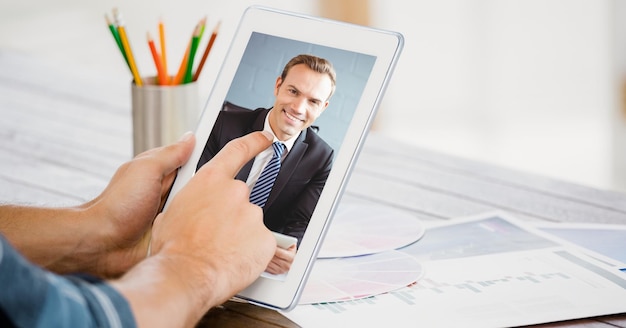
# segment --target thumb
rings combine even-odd
[[[164,176],[169,174],[179,168],[189,160],[195,144],[195,137],[192,132],[184,133],[177,142],[165,146],[152,149],[149,150],[136,156],[136,159],[147,158],[155,162]]]

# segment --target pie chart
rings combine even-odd
[[[338,208],[331,222],[325,239],[318,254],[318,258],[329,258],[346,257],[366,255],[400,248],[417,241],[424,235],[425,227],[421,221],[408,213],[394,208],[378,205],[355,204],[351,203],[347,204],[342,203]]]
[[[423,276],[424,272],[422,265],[411,255],[394,250],[369,255],[352,257],[325,259],[317,259],[302,294],[299,304],[306,304],[354,300],[388,292],[402,288],[415,282]]]

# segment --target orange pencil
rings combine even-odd
[[[169,81],[163,69],[162,60],[157,51],[153,40],[149,32],[148,31],[147,36],[148,42],[155,64],[157,72],[157,81],[159,85],[167,85]]]
[[[192,35],[188,44],[177,73],[172,82],[172,86],[173,85],[183,84],[187,70],[187,65],[192,65],[194,64],[189,62],[190,53],[194,37],[201,37],[201,32],[199,36],[197,32],[198,31],[202,31],[207,18],[202,18],[195,26]]]
[[[213,31],[209,41],[206,47],[198,67],[194,75],[193,80],[193,82],[197,80],[201,72],[207,58],[210,52],[214,42],[218,34],[221,23],[221,20],[216,26]]]
[[[177,73],[173,80],[172,79],[172,85],[177,85],[182,84],[183,80],[186,70],[191,44],[191,40],[188,44],[187,48],[183,57]]]
[[[165,30],[163,20],[162,22],[162,18],[159,22],[159,33],[161,53],[161,57],[163,72],[167,79],[166,83],[163,84],[169,84],[169,79],[167,61],[166,49],[165,34]]]

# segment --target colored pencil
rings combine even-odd
[[[178,69],[177,73],[172,81],[172,85],[176,85],[183,84],[187,70],[187,66],[189,65],[189,59],[191,47],[192,42],[193,38],[202,22],[201,20],[194,28],[194,32],[192,33],[192,37],[188,43],[187,47]]]
[[[118,26],[118,31],[124,47],[126,53],[128,57],[129,63],[133,77],[137,86],[142,86],[143,84],[137,68],[135,63],[131,48],[127,38],[125,30],[123,26]]]
[[[159,37],[161,52],[162,67],[163,73],[167,79],[166,84],[169,84],[169,79],[167,61],[166,49],[165,34],[165,28],[162,19],[159,22]]]
[[[125,28],[121,19],[121,16],[118,11],[114,8],[114,14],[116,21],[117,29],[125,52],[127,56],[132,75],[133,75],[135,83],[137,86],[141,87],[143,84],[137,68],[129,42],[127,37]]]
[[[160,48],[159,50],[155,41],[149,33],[147,35],[148,43],[157,71],[156,83],[159,85],[178,85],[197,81],[217,36],[221,22],[215,26],[204,51],[198,66],[194,73],[194,62],[197,56],[199,48],[206,25],[207,18],[205,17],[196,24],[191,38],[188,43],[177,72],[175,76],[170,76],[167,63],[167,51],[165,33],[165,25],[162,18],[159,19],[158,28]],[[133,55],[132,49],[120,14],[116,7],[113,10],[113,19],[112,21],[106,13],[105,18],[110,31],[132,74],[134,82],[137,86],[143,86],[143,82]]]
[[[198,78],[200,74],[212,47],[219,32],[219,27],[220,29],[221,22],[218,22],[213,31],[209,41],[206,47],[200,62],[197,69],[196,70],[193,79],[193,81],[197,81]]]
[[[189,57],[186,69],[185,80],[184,78],[184,83],[187,83],[192,82],[192,72],[195,54],[197,50],[198,45],[202,28],[202,25],[198,25],[193,35],[191,42],[191,47],[189,53]]]
[[[199,39],[201,39],[203,35],[205,29],[207,18],[208,17],[204,17],[199,23],[200,23],[200,28]]]
[[[171,83],[173,85],[177,85],[182,84],[186,70],[191,44],[191,42],[189,42],[180,64],[177,74],[176,74]]]
[[[168,78],[163,69],[163,63],[161,58],[157,51],[154,41],[149,32],[148,31],[147,36],[148,42],[156,68],[157,72],[157,85],[165,85],[169,84]]]
[[[129,64],[127,56],[124,50],[123,45],[120,38],[116,27],[114,23],[109,19],[108,15],[105,14],[105,19],[109,28],[110,31],[123,57],[129,68],[130,68],[130,64]]]

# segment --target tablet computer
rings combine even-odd
[[[253,5],[244,12],[229,49],[196,128],[197,143],[188,163],[181,167],[169,196],[173,197],[205,162],[228,140],[255,130],[271,129],[278,139],[287,139],[280,169],[264,206],[264,222],[271,231],[297,239],[294,261],[286,272],[264,273],[251,285],[237,295],[239,299],[274,309],[289,310],[295,306],[304,287],[355,161],[403,46],[403,37],[399,33],[381,30]],[[237,178],[247,182],[252,190],[265,164],[258,156],[244,167]],[[311,76],[305,74],[314,68],[303,63],[312,60],[322,69]],[[287,69],[288,63],[296,62],[293,66]],[[272,151],[268,149],[268,157],[272,157]]]

